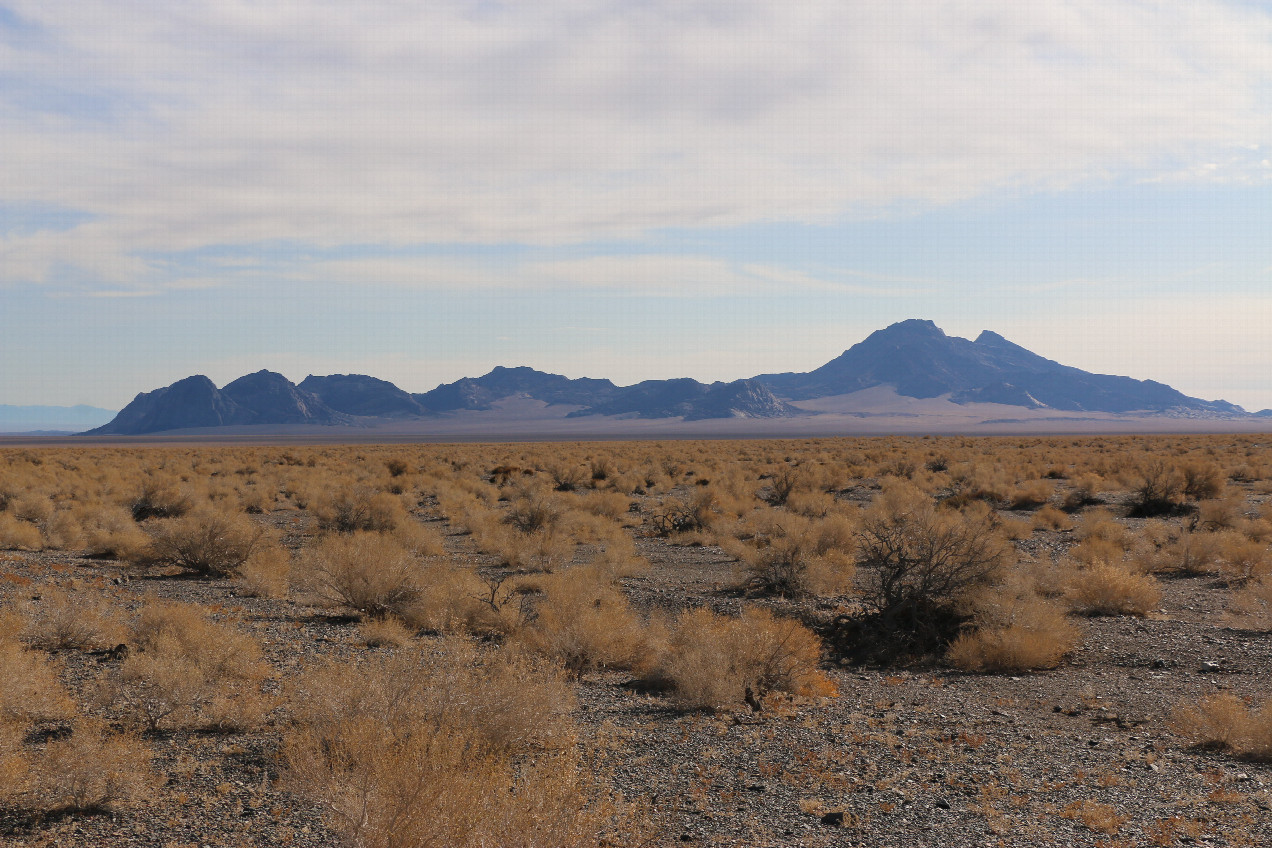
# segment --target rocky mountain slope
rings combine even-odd
[[[1195,399],[1159,382],[1088,372],[1041,357],[989,330],[972,340],[949,336],[929,320],[906,320],[879,330],[826,364],[809,372],[766,374],[735,382],[706,384],[689,378],[646,381],[623,388],[605,379],[569,378],[524,367],[497,367],[482,377],[461,379],[414,395],[387,381],[364,375],[309,376],[297,386],[278,373],[263,371],[240,378],[218,390],[208,378],[199,375],[138,396],[107,425],[88,431],[88,435],[133,435],[180,429],[246,425],[344,425],[385,420],[424,420],[466,413],[491,413],[500,402],[514,397],[560,410],[556,418],[674,419],[685,422],[719,419],[787,419],[819,414],[820,401],[884,387],[902,398],[933,399],[960,406],[987,404],[1068,414],[1088,413],[1259,420],[1232,403]]]

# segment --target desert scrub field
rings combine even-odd
[[[0,840],[23,845],[569,846],[574,845],[1264,845],[1272,842],[1272,470],[1263,436],[1159,436],[1091,438],[896,438],[775,441],[336,446],[15,448],[0,450]]]

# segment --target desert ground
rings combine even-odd
[[[433,444],[206,444],[170,442],[0,447],[0,843],[35,846],[435,846],[700,845],[705,846],[1272,845],[1272,435],[912,437]]]

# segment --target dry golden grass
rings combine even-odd
[[[134,625],[131,643],[136,648],[102,683],[98,700],[120,714],[121,718],[152,731],[168,728],[198,728],[225,731],[258,727],[275,705],[274,699],[262,693],[261,683],[272,673],[263,659],[260,646],[252,637],[231,626],[212,622],[197,606],[156,601],[145,606]]]
[[[712,710],[761,701],[770,692],[783,692],[806,696],[826,696],[834,693],[833,685],[818,668],[822,646],[817,636],[796,621],[776,617],[764,609],[748,608],[737,618],[717,615],[704,608],[681,613],[672,627],[665,652],[652,674],[671,688],[676,701],[685,709]]]
[[[141,564],[173,565],[199,575],[212,576],[233,576],[258,548],[267,543],[266,531],[246,515],[201,508],[179,518],[165,520],[155,527],[150,547],[141,555]]]
[[[113,732],[100,723],[80,719],[73,724],[69,738],[48,741],[24,756],[17,779],[0,789],[0,798],[24,810],[46,814],[62,814],[70,812],[105,812],[150,803],[163,781],[151,767],[152,756],[148,747],[133,735]],[[0,752],[0,772],[4,769]]]
[[[1027,591],[1023,592],[1005,589],[989,593],[975,604],[974,628],[960,635],[948,650],[946,658],[953,666],[967,671],[1001,673],[1055,668],[1077,647],[1082,633],[1068,620],[1063,609]]]
[[[288,783],[298,794],[316,801],[332,825],[349,843],[372,848],[416,848],[506,845],[556,847],[596,845],[607,831],[623,824],[622,811],[592,776],[575,741],[568,713],[572,700],[568,686],[549,672],[517,658],[494,659],[482,664],[468,644],[452,640],[440,650],[399,652],[353,665],[328,664],[311,671],[297,683],[295,722],[284,740]]]
[[[38,598],[30,600],[23,606],[24,620],[21,637],[34,647],[51,651],[66,649],[90,650],[112,647],[120,643],[124,636],[124,629],[109,601],[102,593],[95,591],[67,591],[54,585],[42,590]]]
[[[334,535],[323,538],[314,547],[303,551],[296,566],[300,584],[329,604],[346,607],[363,615],[380,616],[391,614],[406,616],[423,592],[423,567],[419,560],[392,536],[373,532],[358,532],[347,535]]]
[[[10,637],[0,637],[0,722],[31,722],[68,719],[74,712],[74,705],[59,680],[56,668],[41,654],[27,650],[18,642]]]
[[[1272,698],[1259,707],[1250,707],[1240,698],[1230,693],[1220,693],[1203,698],[1199,703],[1178,707],[1172,717],[1172,729],[1192,744],[1204,748],[1225,751],[1241,757],[1263,761],[1272,760]]]
[[[602,668],[634,669],[648,660],[648,647],[645,629],[623,595],[599,570],[583,565],[541,581],[543,596],[535,602],[530,620],[517,631],[517,639],[531,650],[550,658],[572,674]]]
[[[1066,595],[1074,612],[1091,616],[1118,615],[1145,616],[1158,607],[1161,600],[1161,593],[1154,579],[1149,575],[1135,573],[1128,567],[1119,563],[1098,561],[1088,567],[1075,570],[1068,587]]]

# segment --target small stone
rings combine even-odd
[[[934,806],[940,809],[947,810],[951,809],[951,804],[946,800],[942,798],[938,798],[934,803]]]
[[[1200,670],[1201,673],[1217,672],[1221,670],[1220,664],[1211,661],[1207,661],[1202,663]]]

